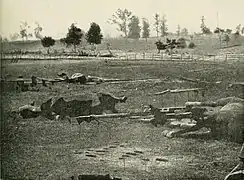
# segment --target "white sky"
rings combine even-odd
[[[19,32],[20,28],[20,21],[27,21],[32,27],[34,30],[36,20],[43,28],[43,35],[52,36],[55,38],[59,38],[65,35],[71,23],[76,22],[79,27],[87,32],[91,22],[95,22],[99,24],[104,34],[109,34],[113,36],[120,34],[116,30],[116,25],[108,25],[107,21],[118,8],[126,8],[132,11],[135,16],[147,18],[152,25],[153,21],[153,15],[158,12],[161,16],[164,14],[166,15],[169,31],[175,32],[178,23],[182,28],[185,27],[191,32],[200,32],[200,20],[202,15],[205,15],[205,24],[213,30],[217,24],[217,11],[219,15],[219,21],[220,27],[234,29],[239,24],[244,25],[244,0],[163,0],[0,0],[0,33],[4,36],[8,36],[15,32]],[[154,33],[151,25],[152,32]]]

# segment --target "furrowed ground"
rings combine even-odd
[[[67,99],[80,99],[91,98],[96,100],[96,92],[110,92],[117,96],[128,96],[128,101],[124,104],[117,104],[118,112],[144,111],[144,105],[152,104],[157,107],[174,106],[173,97],[169,96],[155,96],[151,94],[168,89],[185,88],[194,87],[190,84],[177,82],[177,77],[182,76],[210,81],[224,81],[221,85],[208,87],[205,97],[198,96],[198,100],[215,100],[219,98],[230,96],[242,96],[242,91],[225,88],[229,82],[244,81],[244,65],[243,60],[238,63],[228,64],[224,62],[216,64],[205,64],[201,62],[190,62],[186,63],[145,61],[103,61],[89,60],[87,61],[49,61],[21,62],[17,64],[4,64],[3,74],[8,78],[20,76],[28,77],[34,75],[45,78],[55,78],[58,72],[63,71],[70,73],[80,72],[85,74],[109,78],[129,79],[133,80],[155,78],[165,79],[165,82],[150,81],[146,82],[127,82],[116,84],[103,83],[98,85],[55,84],[49,88],[40,87],[40,92],[4,92],[3,97],[3,117],[1,121],[2,129],[2,176],[7,178],[55,179],[80,174],[109,174],[127,179],[216,179],[221,179],[238,163],[239,144],[207,138],[176,138],[168,139],[162,134],[163,128],[137,122],[127,118],[115,119],[102,119],[99,124],[95,122],[78,124],[74,119],[70,125],[67,121],[50,121],[41,117],[26,120],[20,119],[13,120],[10,116],[10,110],[16,110],[21,106],[36,101],[37,106],[51,97],[63,96]],[[82,153],[86,150],[111,146],[116,145],[115,149],[111,148],[107,154],[96,157],[83,157]],[[131,157],[126,160],[125,164],[117,158],[120,152],[126,152],[132,150],[140,150],[144,152],[140,157]],[[179,95],[177,105],[183,105],[187,101],[187,97]],[[192,72],[188,70],[214,68],[215,70]],[[168,160],[164,162],[154,162],[158,156]],[[141,160],[146,158],[149,160],[145,166]]]

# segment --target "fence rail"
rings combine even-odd
[[[102,60],[145,60],[166,61],[214,61],[212,62],[221,61],[237,61],[244,60],[244,54],[229,54],[209,55],[187,54],[171,54],[171,55],[160,53],[124,53],[119,55],[115,57],[111,57],[91,56],[83,56],[72,54],[36,54],[32,53],[28,54],[18,54],[10,53],[6,54],[2,53],[1,56],[1,60],[7,60],[13,62],[11,63],[16,63],[20,60],[74,60],[87,60],[91,59]]]

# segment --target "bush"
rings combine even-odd
[[[179,38],[177,42],[179,48],[186,48],[187,47],[186,40],[183,38]]]
[[[166,49],[166,45],[164,44],[159,40],[155,42],[156,46],[158,50],[159,53],[160,51],[161,50],[165,50]]]
[[[188,48],[192,49],[196,47],[196,46],[192,41],[188,46]]]

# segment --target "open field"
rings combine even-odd
[[[156,53],[157,51],[155,43],[158,39],[155,37],[151,37],[146,40],[144,39],[135,40],[129,39],[126,43],[126,40],[122,38],[105,38],[102,43],[97,46],[97,50],[103,52],[103,51],[107,52],[107,43],[111,44],[111,50],[116,53],[121,51],[126,52],[135,52],[140,53],[145,52]],[[185,37],[187,44],[189,44],[189,42],[193,42],[197,47],[192,50],[187,48],[179,51],[182,52],[190,52],[194,54],[216,54],[220,51],[225,51],[227,50],[219,50],[220,44],[219,37],[216,35],[210,35],[206,36],[195,36],[191,41],[189,36]],[[1,48],[3,52],[8,51],[18,50],[34,52],[32,51],[40,51],[46,53],[46,49],[42,46],[40,41],[17,41],[15,42],[3,43]],[[56,44],[52,47],[50,52],[54,52],[54,50],[58,52],[68,51],[72,51],[72,47],[68,48],[61,44],[59,40],[56,40]],[[235,39],[234,35],[231,35],[231,39],[227,46],[240,45],[244,45],[244,38],[242,35]],[[92,47],[83,39],[81,44],[77,49],[84,49],[88,50]],[[237,47],[233,48],[235,53],[244,53],[244,46],[240,46],[242,47]],[[158,38],[164,41],[168,38],[178,38],[174,36],[169,36],[164,38]],[[221,48],[227,47],[226,43],[222,41]]]
[[[243,97],[242,91],[237,89],[227,89],[227,84],[233,82],[244,81],[244,65],[243,61],[236,63],[216,63],[188,62],[189,63],[150,61],[107,61],[89,60],[79,61],[65,60],[63,61],[22,61],[16,64],[3,64],[2,75],[10,79],[18,76],[29,77],[33,75],[45,78],[55,78],[58,72],[63,71],[70,73],[81,72],[85,74],[109,78],[129,79],[133,80],[154,78],[165,79],[165,82],[156,82],[152,81],[144,82],[127,82],[115,84],[105,83],[97,85],[55,84],[50,88],[41,87],[39,92],[4,92],[3,97],[3,118],[1,122],[2,129],[2,151],[1,155],[2,163],[2,175],[7,179],[15,178],[36,179],[55,179],[80,174],[103,174],[108,173],[117,177],[130,180],[147,179],[167,179],[171,180],[182,179],[208,179],[215,180],[222,179],[238,163],[239,144],[204,137],[178,138],[168,139],[162,133],[164,127],[154,127],[149,124],[143,124],[127,118],[101,120],[100,125],[95,122],[83,123],[79,126],[74,119],[70,125],[67,121],[50,121],[41,117],[34,119],[11,119],[9,109],[16,110],[21,106],[35,101],[39,105],[51,97],[63,96],[67,99],[82,99],[91,98],[97,101],[95,93],[100,92],[110,92],[117,96],[128,96],[128,101],[124,104],[118,104],[118,112],[135,112],[144,110],[144,105],[152,104],[157,107],[173,106],[174,102],[172,96],[154,96],[150,94],[169,89],[188,88],[194,85],[176,80],[180,76],[210,81],[222,81],[222,84],[208,87],[205,97],[198,96],[198,100],[215,100],[222,97],[233,96]],[[127,156],[125,164],[118,158],[122,155],[137,150],[143,153]],[[179,95],[177,105],[183,105],[187,101],[187,97]],[[212,68],[212,70],[204,71],[189,71],[204,68]],[[97,157],[88,157],[84,154],[93,154]],[[157,162],[157,158],[164,159]]]

